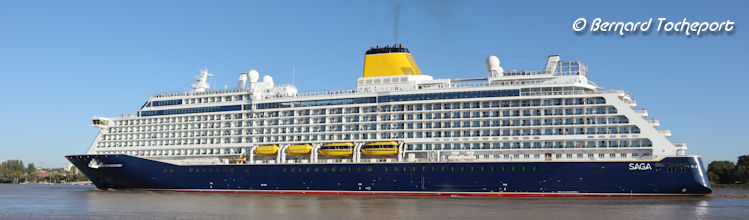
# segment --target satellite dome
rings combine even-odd
[[[262,81],[265,82],[273,82],[273,78],[269,75],[264,75]]]
[[[258,71],[253,69],[252,71],[251,69],[248,73],[249,78],[250,82],[254,82],[253,83],[258,81],[259,79],[259,73]]]
[[[492,55],[488,57],[485,62],[486,63],[486,67],[489,73],[492,74],[497,74],[503,72],[503,68],[500,65],[500,61],[498,57],[493,55]]]
[[[491,69],[492,67],[496,67],[500,66],[500,61],[498,57],[493,55],[491,56],[489,56],[486,60],[486,65],[488,69]]]

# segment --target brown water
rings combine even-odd
[[[16,185],[0,184],[0,219],[382,219],[386,220],[401,219],[608,219],[749,219],[749,190],[717,190],[712,196],[693,198],[455,198],[431,197],[338,196],[286,195],[226,194],[131,191],[102,191],[86,186]]]

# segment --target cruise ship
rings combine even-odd
[[[453,196],[509,197],[514,196],[587,197],[610,196],[689,196],[710,194],[712,190],[700,157],[686,154],[687,144],[670,142],[671,131],[658,129],[660,121],[648,116],[646,109],[637,109],[635,100],[624,90],[604,90],[589,79],[587,66],[578,61],[562,61],[559,55],[548,56],[543,67],[534,71],[515,70],[505,71],[496,56],[489,56],[485,62],[488,73],[465,79],[438,79],[422,73],[408,49],[399,44],[371,48],[365,52],[363,74],[357,79],[355,89],[302,93],[293,85],[276,85],[272,77],[253,70],[240,74],[236,89],[210,90],[209,77],[214,76],[206,70],[201,70],[191,91],[153,95],[133,114],[110,117],[93,116],[92,123],[99,131],[86,154],[65,156],[100,189],[162,190],[196,192],[361,195]]]

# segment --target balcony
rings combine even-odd
[[[687,149],[687,144],[685,143],[673,143],[676,148],[679,149],[683,149],[683,150]]]
[[[631,108],[635,108],[637,105],[635,100],[624,100],[624,102],[628,104]]]
[[[659,127],[660,125],[660,124],[659,120],[658,120],[654,118],[647,120],[649,124],[650,122],[650,124],[655,127]]]
[[[639,114],[643,117],[648,117],[648,112],[647,110],[643,108],[644,109],[634,110],[634,111]]]
[[[671,135],[672,135],[670,130],[658,130],[658,132],[666,136],[667,137],[671,137]]]

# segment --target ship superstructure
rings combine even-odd
[[[650,169],[694,169],[704,172],[696,156],[683,156],[693,161],[676,164],[654,163],[665,158],[685,155],[686,144],[669,142],[670,130],[658,130],[659,121],[649,117],[645,109],[636,109],[636,101],[624,90],[604,90],[588,79],[588,68],[579,61],[561,61],[558,55],[549,56],[543,69],[534,71],[503,70],[497,57],[491,55],[486,61],[488,76],[469,79],[436,79],[421,72],[407,48],[400,45],[372,48],[365,53],[364,73],[357,81],[356,89],[307,93],[299,93],[294,85],[276,85],[270,75],[261,77],[256,69],[240,74],[237,89],[207,91],[209,72],[201,71],[192,87],[195,91],[153,95],[135,114],[109,118],[93,117],[93,125],[101,129],[86,155],[119,155],[181,166],[204,165],[251,165],[382,164],[442,164],[523,162],[528,164],[562,162],[576,163],[595,162],[620,162],[646,170],[642,161],[654,161]]]

